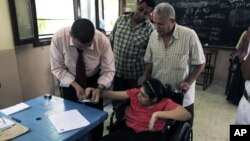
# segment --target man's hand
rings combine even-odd
[[[81,100],[85,98],[85,91],[84,90],[77,82],[73,81],[71,84],[71,86],[75,89],[76,93],[77,96],[79,100]]]
[[[138,80],[137,84],[138,86],[142,86],[143,82],[145,82],[147,78],[147,76],[146,75],[142,75]]]
[[[244,61],[244,59],[247,54],[247,53],[242,51],[242,52],[237,53],[238,59],[239,57],[240,62]]]
[[[190,84],[187,82],[182,82],[177,86],[182,90],[184,91],[182,92],[187,92],[189,89],[191,85],[192,84]]]
[[[93,100],[93,103],[98,103],[100,98],[101,91],[102,90],[98,88],[94,88],[88,87],[90,88],[86,88],[85,93],[85,98],[89,98],[92,102]]]

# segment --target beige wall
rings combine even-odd
[[[39,47],[35,48],[31,45],[26,45],[24,46],[18,46],[20,47],[16,49],[17,62],[19,71],[18,71],[20,79],[20,83],[22,88],[22,92],[24,100],[28,100],[44,94],[47,93],[53,93],[52,76],[50,69],[49,46]]]
[[[20,83],[18,69],[16,60],[16,56],[14,48],[14,46],[10,21],[10,17],[9,12],[7,0],[0,0],[0,32],[0,67],[0,81],[1,85],[0,92],[0,108],[1,108],[12,105],[23,100],[23,96],[22,96]]]
[[[43,47],[35,48],[31,45],[20,46],[16,48],[14,46],[9,11],[8,4],[8,0],[0,0],[0,46],[0,84],[1,82],[0,91],[0,109],[9,106],[13,105],[22,101],[25,101],[30,99],[44,94],[45,93],[53,93],[54,87],[50,71],[49,54],[48,46]]]
[[[0,50],[6,50],[13,49],[14,47],[13,39],[12,34],[10,18],[8,6],[8,1],[6,0],[0,0],[0,30],[1,31],[0,34]]]
[[[0,108],[1,108],[15,104],[18,102],[20,102],[23,100],[23,96],[22,96],[20,83],[19,79],[19,75],[17,65],[15,54],[15,51],[13,50],[3,50],[5,51],[0,51],[0,81],[1,85],[0,92]]]

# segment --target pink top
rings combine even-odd
[[[55,33],[52,39],[50,48],[51,68],[52,72],[57,79],[60,80],[60,86],[67,87],[75,80],[75,74],[76,62],[78,57],[78,53],[72,42],[72,37],[71,39],[70,33],[71,27],[67,27],[62,29]],[[87,78],[95,74],[101,69],[100,76],[98,80],[98,84],[103,84],[106,88],[110,87],[114,76],[115,72],[114,58],[110,43],[107,37],[102,33],[95,29],[95,33],[93,43],[90,48],[83,48],[83,57],[85,64]]]
[[[140,93],[140,89],[130,89],[132,90],[128,90],[127,93],[130,99],[130,105],[131,106],[127,107],[125,114],[126,121],[126,125],[131,128],[136,132],[148,131],[149,129],[148,124],[149,126],[149,122],[153,113],[157,111],[169,111],[174,109],[179,106],[179,105],[172,101],[171,99],[167,98],[162,99],[162,100],[154,105],[149,107],[141,106],[138,102],[138,96]],[[157,131],[161,131],[165,125],[166,120],[164,120],[158,119],[155,124],[153,128]]]

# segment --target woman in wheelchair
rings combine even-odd
[[[126,123],[126,127],[125,127],[103,137],[101,141],[150,141],[154,140],[158,141],[162,140],[162,131],[165,125],[166,119],[172,119],[176,120],[185,121],[191,118],[191,114],[184,108],[178,104],[172,101],[171,99],[167,98],[172,92],[170,85],[166,88],[163,85],[159,80],[153,79],[148,79],[143,83],[141,88],[137,88],[124,91],[103,91],[101,95],[102,97],[111,99],[115,100],[119,100],[130,99],[130,104],[127,108],[125,114]],[[94,90],[94,88],[87,88],[85,91],[86,97],[90,96]]]

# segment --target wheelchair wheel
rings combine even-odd
[[[192,141],[193,139],[193,135],[192,128],[188,122],[184,122],[184,123],[179,125],[179,126],[175,132],[172,138],[171,137],[171,141]]]

